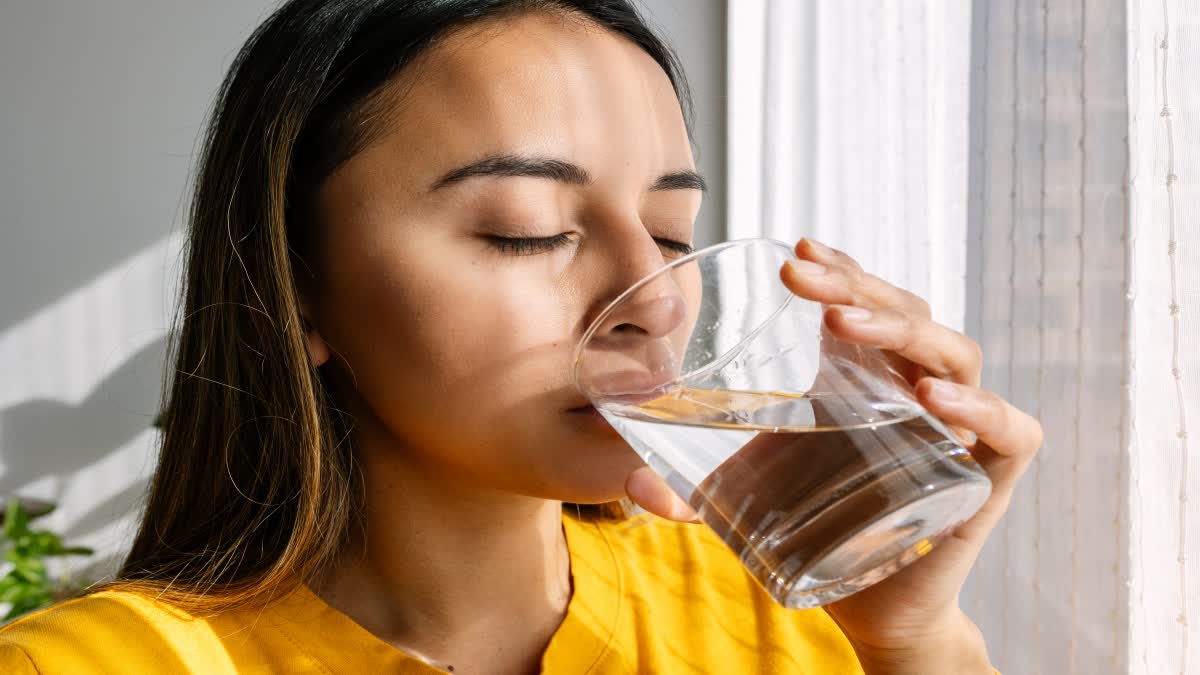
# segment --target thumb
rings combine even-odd
[[[700,522],[696,511],[679,497],[650,467],[643,466],[630,473],[625,484],[626,493],[633,501],[648,512],[669,520],[688,522]]]

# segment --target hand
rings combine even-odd
[[[790,263],[781,270],[782,281],[798,296],[828,305],[824,327],[841,341],[883,348],[914,386],[917,399],[930,412],[954,428],[971,431],[978,439],[967,446],[994,484],[991,496],[979,512],[943,539],[931,553],[873,587],[825,607],[853,645],[867,672],[905,673],[972,672],[969,668],[989,672],[982,637],[958,606],[958,594],[985,541],[1007,509],[1016,483],[1042,444],[1042,428],[1036,420],[993,393],[979,388],[983,358],[979,346],[966,336],[932,321],[928,304],[919,297],[864,272],[851,257],[806,239],[796,245],[796,256],[810,265]],[[630,497],[648,511],[673,520],[696,520],[696,513],[647,467],[631,473],[625,487]],[[855,308],[868,310],[870,316],[855,319]]]

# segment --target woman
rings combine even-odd
[[[207,135],[191,211],[184,305],[164,418],[161,454],[139,532],[118,578],[101,590],[19,621],[0,633],[2,672],[306,672],[607,673],[754,672],[991,673],[983,638],[957,605],[957,592],[1041,439],[1038,423],[979,387],[980,353],[971,340],[931,321],[926,303],[865,273],[845,255],[804,240],[781,278],[798,295],[829,304],[828,327],[844,340],[881,346],[907,362],[921,402],[947,422],[979,433],[975,452],[996,483],[990,503],[930,555],[878,585],[825,609],[790,611],[773,604],[711,533],[584,405],[568,378],[571,350],[590,321],[623,287],[688,250],[705,183],[695,170],[686,122],[687,96],[677,62],[624,0],[291,0],[251,36],[222,87]],[[602,512],[626,495],[663,519],[630,529]]]

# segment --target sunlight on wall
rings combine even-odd
[[[150,425],[158,409],[165,344],[176,291],[180,242],[177,236],[166,236],[0,334],[0,422],[0,495],[14,494],[57,502],[62,507],[44,521],[47,526],[66,535],[70,542],[98,549],[94,560],[73,562],[76,567],[93,565],[108,568],[126,540],[134,507],[152,467],[155,433]]]

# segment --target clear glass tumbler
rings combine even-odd
[[[830,603],[871,585],[932,550],[938,539],[982,507],[992,487],[985,473],[954,435],[916,401],[910,386],[880,350],[841,342],[823,328],[823,306],[791,294],[778,277],[782,263],[795,257],[789,245],[769,239],[748,239],[719,244],[674,261],[632,286],[609,305],[590,326],[575,353],[575,384],[623,438],[715,530],[775,601],[793,609]]]

